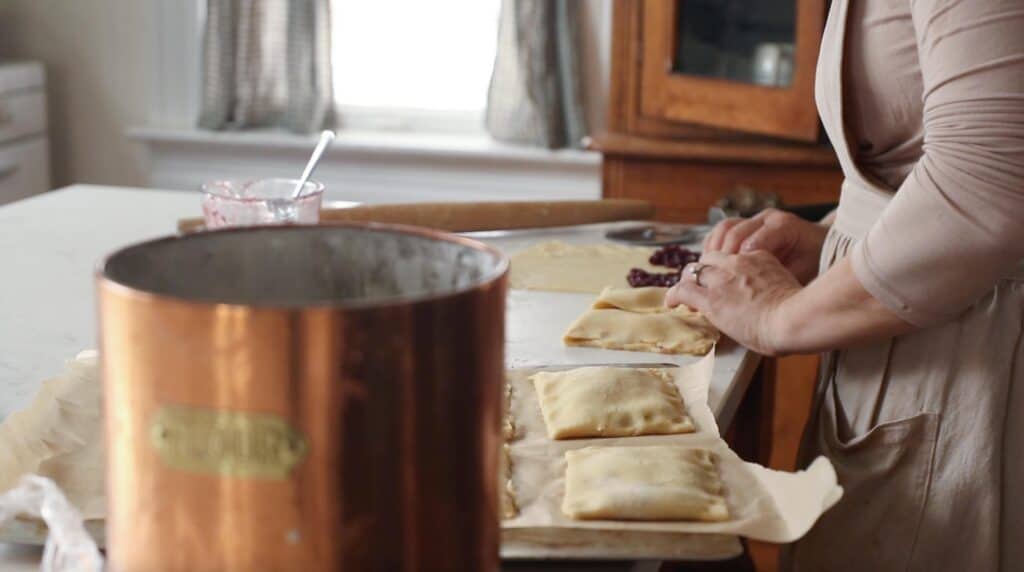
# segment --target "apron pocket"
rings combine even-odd
[[[824,514],[812,530],[794,548],[795,570],[905,570],[909,568],[929,488],[939,423],[939,414],[925,413],[877,425],[866,433],[844,442],[838,438],[834,408],[825,406],[821,409],[819,438],[821,450],[833,464],[845,493],[839,503]]]

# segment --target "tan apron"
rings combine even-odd
[[[831,458],[845,492],[841,501],[821,518],[811,532],[784,554],[784,569],[807,571],[924,570],[1024,570],[1024,276],[1020,268],[953,321],[893,339],[823,355],[815,403],[799,459],[804,466],[818,454]],[[892,195],[869,182],[853,165],[842,123],[842,53],[848,0],[835,0],[826,26],[818,70],[817,96],[819,109],[846,175],[836,220],[822,251],[822,271],[841,259],[870,230]]]

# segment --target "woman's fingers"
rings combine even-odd
[[[763,250],[771,253],[781,258],[792,246],[792,233],[783,228],[768,226],[762,226],[744,240],[739,248],[739,252],[749,252],[759,250]]]
[[[732,274],[720,267],[712,265],[702,261],[703,262],[690,263],[683,269],[680,281],[689,281],[700,287],[707,288],[713,288],[719,286],[725,282],[731,277]]]
[[[716,251],[721,249],[722,242],[726,234],[736,225],[743,221],[743,219],[737,218],[728,218],[718,223],[705,238],[703,242],[703,251]]]
[[[772,354],[776,349],[772,325],[775,313],[782,302],[800,289],[799,281],[770,253],[762,249],[747,253],[731,254],[711,251],[703,253],[700,262],[685,267],[678,283],[666,294],[667,305],[685,305],[700,311],[724,334],[754,350]]]
[[[731,257],[725,253],[712,251],[702,253],[700,260],[701,263],[719,267],[724,267],[728,265]]]
[[[732,274],[726,270],[701,262],[688,264],[683,270],[679,282],[667,292],[665,302],[667,306],[674,307],[682,304],[702,312],[707,312],[707,302],[709,291],[726,283],[731,279]]]
[[[729,254],[733,254],[738,252],[741,245],[746,239],[764,226],[764,217],[756,217],[749,219],[743,220],[731,227],[722,239],[719,251]]]
[[[707,307],[707,289],[697,285],[690,279],[682,279],[666,293],[665,305],[669,307],[674,307],[683,305],[701,312],[705,312]]]

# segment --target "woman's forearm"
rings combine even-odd
[[[811,353],[846,347],[869,341],[884,339],[912,331],[914,327],[896,315],[868,292],[856,276],[848,260],[844,259],[779,305],[772,316],[772,334],[778,354]]]

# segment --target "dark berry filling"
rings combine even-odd
[[[649,262],[653,265],[657,265],[680,269],[690,263],[695,262],[699,259],[701,253],[692,251],[678,245],[666,245],[655,251],[650,257]]]
[[[671,272],[661,273],[648,272],[639,268],[632,268],[627,275],[627,281],[633,287],[645,287],[649,286],[670,287],[674,285],[679,281],[682,269],[688,264],[699,260],[701,254],[677,245],[666,245],[656,250],[648,260],[652,265],[663,266],[677,270]]]
[[[676,284],[680,278],[681,271],[677,271],[665,273],[651,273],[639,268],[634,268],[629,271],[627,278],[628,283],[633,287],[644,287],[651,286],[670,287]]]

